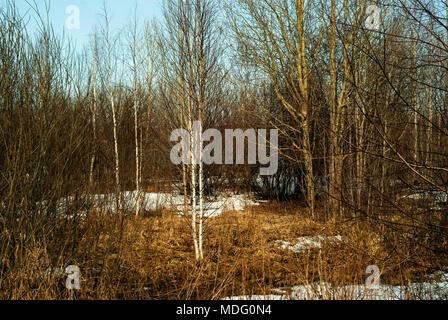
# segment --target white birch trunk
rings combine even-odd
[[[106,35],[106,40],[108,59],[109,86],[109,91],[110,104],[112,112],[113,124],[114,147],[115,161],[115,174],[117,198],[117,212],[119,212],[121,208],[121,197],[120,193],[121,187],[120,188],[119,160],[118,137],[117,123],[115,106],[114,97],[114,93],[112,77],[112,73],[111,54],[108,26],[108,22],[106,22],[107,26]]]
[[[97,44],[96,37],[95,35],[94,46],[94,65],[93,86],[93,106],[92,115],[93,135],[94,143],[97,143],[96,132],[96,99],[96,88],[97,66]],[[93,182],[93,175],[94,165],[96,157],[96,151],[94,151],[92,155],[90,166],[89,179],[89,184],[90,188],[92,188]]]
[[[191,190],[192,204],[191,208],[192,222],[192,232],[195,251],[195,256],[198,261],[200,257],[199,251],[197,231],[197,224],[196,201],[196,168],[195,145],[195,138],[193,130],[193,126],[191,117],[189,122],[190,138],[190,145],[191,167]]]
[[[140,169],[139,156],[140,158],[138,135],[138,117],[137,94],[137,72],[136,67],[137,69],[136,60],[136,26],[134,27],[133,42],[133,56],[134,90],[134,124],[135,146],[135,151],[136,171],[135,169],[136,177],[136,209],[135,207],[136,212],[136,216],[138,216],[140,209]]]

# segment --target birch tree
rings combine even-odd
[[[110,23],[109,16],[107,10],[105,2],[103,7],[104,29],[103,31],[104,35],[104,39],[106,47],[107,68],[107,72],[109,84],[109,97],[110,107],[112,112],[113,130],[114,147],[115,165],[115,180],[116,186],[117,208],[118,213],[121,208],[121,198],[120,194],[121,190],[120,181],[120,164],[119,160],[118,137],[118,127],[115,103],[113,78],[112,59],[112,51],[110,35]]]
[[[98,62],[97,60],[98,56],[97,39],[97,35],[95,32],[94,36],[93,69],[93,99],[91,111],[92,111],[92,121],[93,135],[94,143],[97,143],[97,128],[96,124],[97,104],[97,72]],[[96,156],[96,151],[94,150],[92,154],[90,164],[89,181],[90,189],[93,184],[93,175],[94,167]]]
[[[191,226],[196,260],[202,260],[204,256],[203,247],[205,197],[204,192],[204,170],[202,150],[203,143],[202,138],[203,124],[214,100],[214,89],[216,85],[218,70],[217,30],[216,15],[216,3],[212,0],[174,0],[168,2],[166,9],[166,19],[167,27],[171,34],[170,41],[176,43],[171,48],[172,53],[171,64],[174,71],[175,83],[179,118],[177,122],[189,132],[189,146],[188,163],[183,164],[182,170],[184,190],[184,211],[187,211],[187,189],[189,192],[189,209],[191,216]],[[189,182],[186,181],[189,174]]]
[[[132,42],[130,47],[132,55],[132,63],[133,85],[133,97],[134,119],[134,131],[135,153],[135,174],[136,196],[135,214],[138,215],[140,210],[140,189],[141,179],[140,174],[141,170],[140,155],[139,134],[138,109],[137,93],[138,89],[137,68],[137,26],[138,22],[136,17],[137,7],[135,9],[134,19],[132,27],[132,34],[131,39]]]

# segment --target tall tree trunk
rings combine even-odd
[[[136,47],[137,43],[136,34],[137,30],[136,21],[135,21],[133,33],[133,44],[132,51],[133,49],[132,56],[133,61],[134,89],[133,96],[134,102],[133,100],[134,106],[134,124],[135,146],[135,162],[136,168],[135,173],[136,195],[136,202],[135,213],[137,217],[140,210],[140,157],[139,145],[138,136],[139,138],[138,129],[138,116],[137,93],[137,72],[136,51]]]
[[[205,80],[204,75],[204,56],[206,48],[204,48],[204,36],[203,14],[207,14],[203,10],[201,3],[202,0],[197,0],[196,3],[196,11],[195,9],[198,37],[197,49],[198,53],[198,110],[199,132],[198,142],[199,142],[199,181],[199,228],[198,233],[199,259],[203,260],[203,222],[204,206],[203,163],[202,153],[203,147],[202,132],[202,114],[204,107]]]
[[[414,110],[413,114],[414,128],[413,126],[414,136],[414,145],[413,150],[414,161],[416,164],[419,160],[419,143],[418,120],[418,108],[417,104],[418,104],[417,98],[418,90],[418,82],[414,80],[414,84],[412,102]],[[414,79],[417,79],[417,36],[416,33],[413,37],[413,59],[412,63],[415,74],[414,75]]]
[[[309,107],[308,80],[308,72],[306,56],[306,38],[304,28],[304,0],[296,0],[297,33],[299,40],[297,51],[297,73],[299,80],[301,83],[300,88],[302,99],[302,108],[301,112],[303,141],[302,140],[305,171],[305,179],[307,198],[307,202],[309,214],[313,219],[315,218],[314,209],[315,205],[314,200],[315,200],[314,183],[313,160],[310,130],[311,124],[309,119],[310,113]]]
[[[96,121],[96,116],[97,110],[96,99],[97,95],[96,88],[97,66],[97,42],[96,35],[95,33],[94,44],[94,61],[93,84],[93,101],[92,116],[93,136],[93,140],[95,145],[95,149],[93,152],[91,159],[89,177],[89,185],[91,189],[93,185],[93,177],[94,165],[96,157],[96,146],[97,142]]]
[[[114,92],[112,70],[112,57],[109,35],[109,22],[106,14],[106,35],[105,33],[107,50],[108,66],[109,90],[110,108],[111,106],[113,125],[114,151],[115,159],[115,172],[116,192],[117,212],[120,212],[121,208],[121,200],[120,171],[119,159],[118,138],[118,126],[116,112],[114,97]]]
[[[329,167],[330,185],[329,195],[330,209],[333,213],[333,217],[336,217],[339,212],[339,206],[338,191],[340,188],[337,177],[338,173],[337,163],[338,147],[338,127],[337,92],[337,80],[336,59],[335,55],[336,51],[336,0],[331,0],[330,31],[329,47],[330,53],[329,61],[330,59],[330,131],[329,135],[330,143],[330,163]]]
[[[303,151],[305,170],[305,179],[307,194],[307,204],[309,208],[309,213],[314,220],[315,216],[314,210],[315,204],[314,202],[315,198],[314,186],[313,163],[312,152],[310,140],[309,125],[308,119],[305,118],[303,122],[303,147],[304,153]]]
[[[433,90],[432,86],[433,80],[432,82],[433,75],[432,77],[433,69],[432,65],[433,63],[433,39],[431,34],[430,49],[430,66],[429,71],[430,69],[429,76],[429,94],[428,113],[428,117],[429,123],[427,129],[427,135],[426,152],[425,161],[426,165],[432,165],[432,157],[431,155],[432,151],[431,147],[433,139]]]

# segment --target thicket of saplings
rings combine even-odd
[[[94,68],[91,47],[79,54],[68,40],[55,35],[50,25],[43,23],[37,36],[28,35],[24,20],[11,7],[0,14],[0,299],[217,299],[232,295],[271,293],[271,288],[326,282],[338,286],[365,283],[367,265],[380,265],[383,283],[404,285],[423,280],[426,273],[444,269],[447,265],[447,220],[446,203],[437,203],[428,198],[412,199],[405,195],[436,190],[434,185],[446,188],[446,100],[441,90],[433,89],[434,105],[439,106],[432,118],[440,124],[427,135],[430,123],[423,113],[418,116],[414,129],[413,114],[404,103],[417,94],[426,98],[428,87],[407,83],[409,44],[385,40],[370,48],[379,63],[369,62],[368,67],[371,77],[364,79],[358,100],[350,100],[344,111],[344,132],[331,132],[325,73],[325,64],[316,64],[310,71],[310,104],[316,106],[309,116],[310,122],[316,198],[314,218],[309,215],[304,163],[300,149],[301,133],[294,126],[296,119],[283,109],[276,86],[268,81],[254,85],[251,96],[231,79],[219,98],[220,108],[209,114],[206,126],[216,128],[270,128],[277,119],[281,124],[279,171],[272,177],[258,177],[258,166],[240,165],[236,166],[214,165],[205,167],[206,195],[209,200],[223,192],[243,193],[268,202],[237,212],[228,212],[205,221],[203,261],[195,260],[188,216],[179,217],[173,210],[142,211],[137,217],[132,209],[111,213],[93,207],[90,195],[116,193],[113,124],[104,51],[99,50],[96,95],[93,95]],[[169,139],[173,123],[169,81],[155,81],[150,89],[139,79],[137,95],[142,161],[142,191],[148,192],[182,193],[182,168],[171,164],[169,155],[172,144]],[[121,184],[121,191],[135,190],[135,147],[133,103],[134,93],[124,73],[114,85]],[[345,241],[298,253],[280,248],[274,241],[314,235],[341,235]],[[339,134],[343,160],[342,183],[336,193],[329,194],[330,137]],[[64,270],[67,265],[78,265],[81,270],[81,290],[66,290]],[[389,56],[397,59],[387,75],[394,80],[395,92],[383,76],[381,67]],[[419,136],[417,158],[431,161],[410,164],[398,157],[394,147],[408,160],[415,152],[415,131]],[[95,135],[92,120],[92,104],[97,106]],[[258,105],[269,104],[270,114],[264,113]],[[429,74],[419,70],[418,76],[428,81]],[[338,298],[354,298],[353,293],[348,291]],[[409,298],[419,298],[419,292],[408,292]],[[358,120],[363,122],[363,133],[359,136]],[[388,118],[387,135],[381,130]],[[61,205],[61,199],[69,198],[67,205]],[[361,108],[358,104],[363,98],[366,105]],[[91,171],[93,153],[96,157]]]

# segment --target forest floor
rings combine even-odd
[[[297,203],[262,203],[255,206],[250,206],[242,211],[227,211],[205,221],[204,246],[205,259],[199,262],[195,260],[191,232],[190,219],[170,210],[147,211],[139,216],[129,213],[122,216],[93,212],[87,215],[72,234],[63,234],[64,239],[77,238],[77,246],[60,251],[61,245],[47,248],[37,247],[28,252],[28,267],[20,274],[10,274],[0,282],[3,289],[9,288],[8,298],[33,299],[62,299],[66,298],[101,299],[221,299],[232,297],[236,299],[370,299],[375,291],[366,290],[367,266],[376,265],[380,271],[381,290],[376,292],[379,299],[393,299],[448,298],[447,273],[448,259],[429,252],[422,247],[396,241],[397,245],[386,245],[383,236],[367,221],[359,219],[347,219],[334,222],[306,219],[303,207]],[[68,264],[78,265],[81,271],[81,289],[69,295],[65,289],[65,276],[61,271]]]

